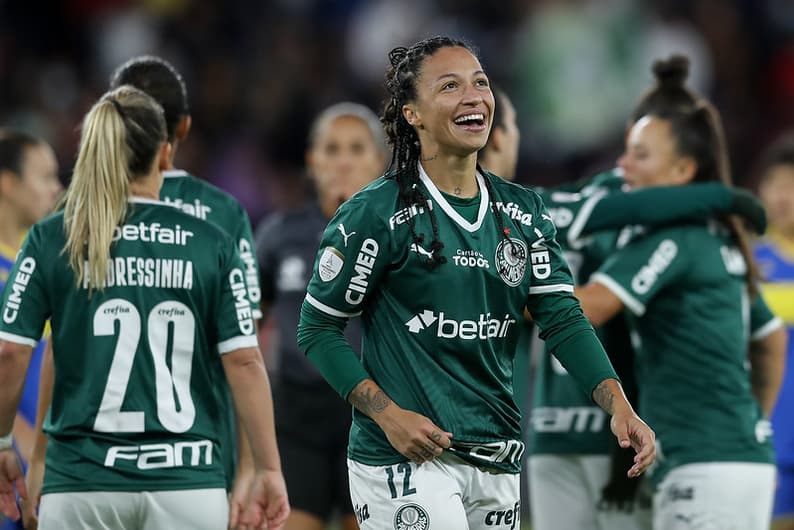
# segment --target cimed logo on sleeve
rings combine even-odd
[[[509,238],[509,242],[503,238],[497,246],[495,257],[495,262],[500,276],[506,284],[512,287],[518,286],[523,280],[527,263],[527,245],[522,241],[515,238]]]
[[[324,282],[329,282],[338,276],[344,264],[344,255],[337,249],[329,246],[324,249],[318,264],[318,270],[320,278]]]

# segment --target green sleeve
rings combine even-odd
[[[583,236],[595,232],[611,229],[618,229],[629,224],[655,226],[697,219],[704,219],[719,213],[730,212],[733,196],[729,188],[719,183],[699,183],[685,186],[664,186],[647,188],[624,193],[614,193],[595,199],[595,203],[579,235]]]
[[[298,345],[334,390],[347,400],[349,393],[362,381],[371,377],[366,371],[358,358],[346,340],[343,333],[347,319],[330,315],[319,310],[304,300],[301,311],[297,334]]]
[[[583,330],[570,336],[565,340],[556,345],[551,351],[587,395],[591,397],[593,391],[599,383],[610,378],[619,379],[604,349],[595,334],[592,330]]]

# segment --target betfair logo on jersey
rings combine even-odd
[[[456,266],[470,268],[478,267],[477,268],[489,269],[490,265],[488,261],[481,252],[474,250],[464,250],[458,249],[455,256],[452,257],[453,262]]]
[[[501,320],[492,318],[490,313],[480,314],[477,320],[461,320],[447,319],[444,312],[435,313],[429,310],[425,310],[405,323],[411,333],[417,334],[433,325],[437,322],[436,336],[440,338],[457,338],[465,340],[481,340],[493,338],[503,338],[507,336],[511,325],[517,322],[506,313]]]
[[[114,228],[113,241],[115,242],[121,239],[128,241],[139,241],[169,245],[185,246],[188,239],[194,236],[193,232],[187,230],[183,230],[178,224],[173,228],[164,227],[158,223],[147,224],[142,222],[137,225],[126,224],[120,227],[118,226]]]
[[[632,279],[631,286],[635,293],[642,295],[647,293],[655,283],[660,275],[668,268],[677,254],[677,244],[673,241],[669,239],[665,239],[659,245],[652,255],[647,264],[641,268],[639,272]]]
[[[518,204],[511,202],[505,204],[498,200],[496,203],[497,208],[503,212],[511,219],[519,222],[524,225],[529,226],[532,224],[533,216],[531,213],[526,213],[521,210]]]
[[[345,295],[345,300],[352,305],[356,305],[362,302],[368,286],[368,280],[374,266],[379,249],[378,243],[374,240],[368,237],[362,244],[357,257],[354,268],[355,274],[351,279],[347,287]]]
[[[486,514],[485,521],[485,526],[492,526],[508,528],[510,530],[514,530],[519,523],[520,525],[520,503],[516,502],[512,508],[491,511]]]
[[[141,470],[145,470],[189,466],[212,465],[213,443],[209,440],[198,440],[200,441],[185,442],[148,444],[137,446],[112,446],[107,451],[103,466],[114,467],[122,461],[130,461],[135,462],[136,467]]]
[[[34,258],[30,257],[26,257],[19,263],[16,274],[9,288],[10,292],[8,297],[3,315],[3,319],[6,324],[12,324],[16,320],[20,306],[22,302],[22,297],[29,283],[31,276],[35,270],[36,266],[36,262]]]
[[[424,207],[415,204],[413,205],[399,210],[392,215],[389,220],[390,228],[393,232],[396,226],[408,222],[413,217],[425,213]],[[427,200],[427,206],[428,210],[432,210],[432,202]]]
[[[208,215],[212,210],[209,206],[205,205],[198,199],[196,199],[191,202],[185,202],[182,198],[172,199],[169,197],[163,197],[163,201],[176,207],[180,208],[183,212],[201,219],[206,220]]]

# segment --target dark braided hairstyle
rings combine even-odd
[[[440,49],[450,47],[464,47],[476,57],[477,53],[470,45],[461,40],[443,36],[436,36],[419,41],[408,48],[398,47],[391,50],[388,57],[390,64],[386,74],[387,97],[380,118],[392,149],[392,158],[387,171],[387,177],[396,180],[399,186],[399,202],[409,209],[427,207],[428,198],[421,187],[418,168],[421,152],[421,147],[417,133],[404,117],[402,110],[403,105],[415,100],[417,96],[417,80],[421,72],[423,61]],[[440,253],[445,246],[439,239],[437,218],[434,212],[428,208],[428,212],[431,222],[433,238],[430,244],[432,256],[424,262],[432,270],[448,260]],[[494,191],[490,180],[487,176],[483,179],[491,198],[491,208],[502,236],[506,238],[507,233],[496,203]],[[425,235],[416,231],[414,216],[411,211],[408,221],[414,243],[418,245],[423,243]],[[514,255],[521,250],[508,239],[509,246]],[[480,173],[485,174],[478,164],[477,169]]]

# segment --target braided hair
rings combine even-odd
[[[425,239],[425,234],[417,232],[414,220],[413,208],[417,209],[427,207],[429,200],[421,185],[418,168],[421,152],[421,147],[417,133],[404,117],[402,111],[403,105],[416,99],[417,95],[417,80],[420,74],[423,61],[441,48],[454,47],[464,48],[477,57],[476,53],[470,45],[461,40],[443,36],[437,36],[422,40],[409,47],[397,47],[391,50],[388,56],[390,64],[386,74],[387,97],[380,118],[392,149],[392,157],[387,172],[387,177],[396,180],[399,186],[399,196],[400,204],[409,209],[408,221],[414,244],[421,245]],[[448,261],[441,253],[445,245],[440,241],[437,218],[433,210],[428,207],[432,230],[432,240],[430,244],[430,257],[425,260],[426,267],[432,270]],[[507,238],[508,231],[505,227],[497,205],[493,188],[489,178],[485,177],[484,182],[490,196],[490,204],[502,237],[506,239],[511,253],[519,259],[520,248]],[[477,163],[477,171],[484,175],[482,168]]]

